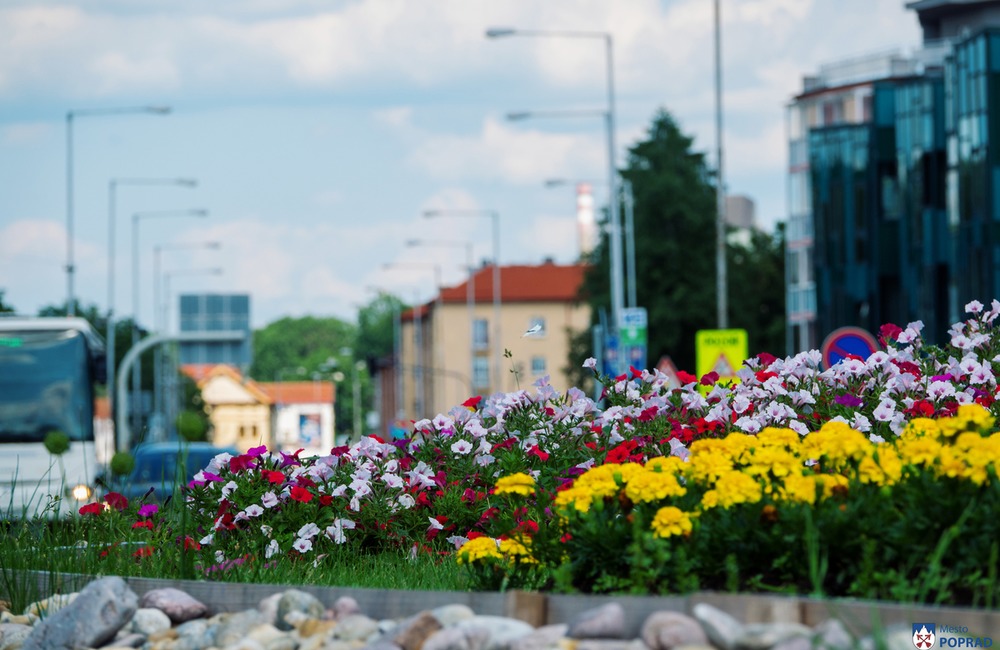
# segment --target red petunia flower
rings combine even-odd
[[[284,473],[278,471],[268,470],[263,470],[262,474],[268,482],[275,485],[279,485],[283,483],[285,479]]]
[[[290,498],[298,502],[307,503],[312,500],[313,494],[301,487],[297,486],[293,486],[290,491]]]
[[[125,510],[128,506],[128,499],[121,494],[116,492],[110,492],[104,496],[104,500],[109,506],[119,511]]]
[[[95,503],[90,503],[83,506],[78,511],[80,515],[98,515],[104,510],[103,505],[97,502],[93,502]]]
[[[462,406],[474,411],[481,401],[483,399],[482,396],[476,396],[472,397],[463,402]]]

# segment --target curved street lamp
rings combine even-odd
[[[66,183],[67,219],[66,223],[67,251],[66,265],[65,269],[67,273],[67,314],[71,316],[75,315],[75,303],[74,280],[75,269],[74,258],[74,224],[73,131],[74,119],[78,117],[144,113],[165,115],[170,113],[172,109],[168,106],[144,106],[117,108],[77,109],[66,111]]]

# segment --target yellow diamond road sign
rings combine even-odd
[[[720,382],[727,383],[737,380],[736,373],[748,356],[748,344],[747,331],[740,329],[728,329],[726,330],[701,330],[696,333],[696,361],[697,373],[699,378],[713,371],[718,373]]]

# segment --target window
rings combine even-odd
[[[540,376],[546,374],[546,361],[544,356],[533,356],[531,360],[531,371],[533,376]]]
[[[488,321],[485,319],[475,319],[473,326],[473,345],[474,349],[481,350],[488,348],[489,344],[488,325]]]
[[[489,362],[487,357],[480,357],[478,356],[473,358],[473,386],[475,392],[489,387]]]
[[[546,332],[546,323],[544,317],[534,316],[529,321],[526,331],[531,333],[535,338],[545,336]]]

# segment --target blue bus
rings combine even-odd
[[[97,461],[94,424],[95,385],[106,379],[104,342],[85,319],[69,317],[0,317],[0,518],[52,517],[78,511],[79,506],[94,499],[96,480],[101,473]],[[68,446],[63,453],[53,454],[45,445],[47,437],[51,446],[59,439]]]

